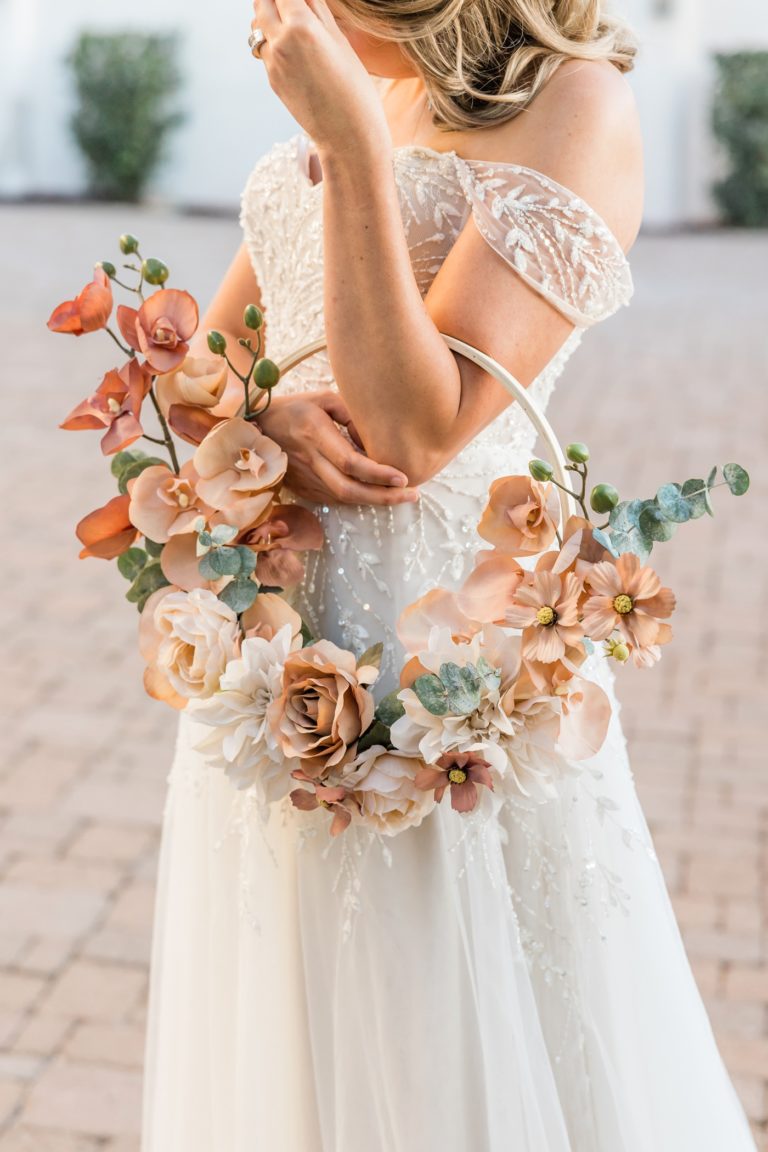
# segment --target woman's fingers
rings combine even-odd
[[[330,461],[341,474],[368,484],[404,488],[408,487],[408,480],[404,473],[394,467],[374,461],[355,447],[338,429],[330,420],[318,422],[314,439],[314,450]]]
[[[254,19],[250,22],[252,29],[260,28],[267,39],[279,29],[281,21],[275,0],[253,0]]]
[[[418,499],[418,492],[414,489],[366,483],[342,472],[326,457],[318,455],[312,462],[313,472],[327,490],[334,501],[349,504],[376,505],[393,505],[412,502]]]

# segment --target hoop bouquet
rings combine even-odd
[[[166,287],[169,268],[156,258],[143,258],[135,236],[121,236],[122,269],[103,261],[78,297],[55,308],[47,327],[65,334],[107,333],[122,358],[60,424],[63,429],[99,431],[102,454],[109,457],[119,493],[77,523],[82,556],[116,561],[140,614],[139,637],[147,693],[177,709],[186,709],[209,730],[196,746],[214,770],[223,771],[237,789],[252,789],[263,812],[287,797],[299,810],[325,809],[333,837],[354,823],[388,836],[420,824],[448,793],[452,808],[463,814],[515,794],[543,801],[557,794],[558,779],[600,751],[612,712],[607,694],[584,668],[590,654],[646,668],[656,663],[670,640],[675,597],[648,563],[654,545],[670,540],[680,524],[713,513],[711,493],[722,485],[738,496],[747,491],[750,477],[737,463],[714,468],[706,478],[663,484],[651,498],[623,500],[612,484],[589,485],[589,450],[583,443],[568,444],[564,456],[550,437],[554,460],[532,459],[528,473],[495,479],[477,529],[481,541],[473,571],[458,589],[433,588],[402,612],[397,631],[406,655],[397,689],[377,699],[374,694],[382,652],[380,643],[358,655],[311,633],[288,599],[303,575],[303,553],[324,546],[320,522],[284,488],[288,457],[258,426],[281,377],[281,367],[262,355],[263,315],[254,304],[244,309],[244,327],[253,334],[238,341],[252,361],[244,373],[233,366],[223,334],[207,332],[207,356],[192,356],[189,343],[199,327],[198,304],[188,292]],[[120,304],[112,321],[116,285],[133,295],[135,307]],[[137,447],[141,439],[157,446],[149,453]],[[536,412],[522,394],[519,398],[536,422]]]

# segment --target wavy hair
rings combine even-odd
[[[341,0],[346,16],[355,27],[385,39],[398,42],[425,82],[436,126],[444,130],[475,128],[510,119],[526,108],[564,59],[608,60],[625,73],[633,68],[636,44],[625,23],[605,11],[603,0]]]

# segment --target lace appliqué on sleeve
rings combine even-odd
[[[516,165],[477,161],[460,161],[459,176],[479,232],[532,289],[536,290],[577,326],[585,328],[613,314],[632,297],[633,285],[628,261],[616,237],[593,209],[574,193],[539,172]]]

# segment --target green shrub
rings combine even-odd
[[[714,134],[727,154],[729,169],[727,176],[714,187],[714,193],[727,221],[739,225],[756,227],[768,225],[768,51],[716,54],[718,76],[713,115]]]
[[[169,134],[184,118],[168,106],[181,81],[176,61],[176,38],[172,35],[149,35],[130,33],[101,35],[81,33],[68,59],[74,72],[78,106],[71,119],[71,128],[87,164],[90,195],[100,199],[138,201],[147,182],[164,156]]]

